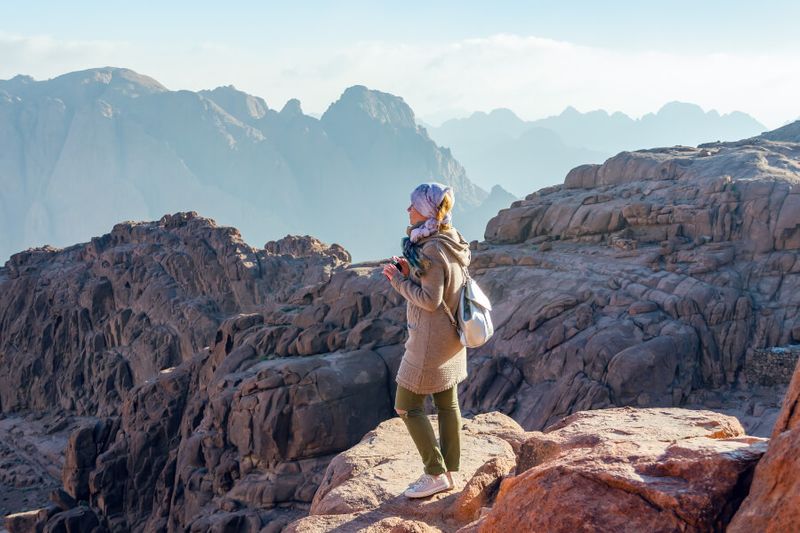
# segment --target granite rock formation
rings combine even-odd
[[[119,414],[125,392],[167,368],[175,367],[212,343],[222,320],[236,311],[269,308],[289,299],[295,291],[329,278],[333,268],[350,261],[349,253],[336,244],[328,248],[312,237],[300,239],[306,247],[298,246],[294,237],[268,244],[260,251],[243,244],[236,228],[219,227],[212,221],[190,212],[167,215],[155,222],[117,224],[110,233],[64,249],[45,247],[15,254],[0,271],[0,366],[0,412],[59,409],[78,415],[105,416]]]
[[[486,240],[474,255],[473,270],[494,300],[499,335],[471,355],[476,369],[464,394],[466,406],[481,411],[495,405],[529,429],[541,429],[574,411],[618,405],[661,406],[699,405],[721,409],[741,407],[737,412],[753,434],[768,436],[784,385],[762,392],[759,384],[746,383],[746,369],[759,350],[786,346],[800,341],[800,260],[800,144],[753,139],[732,143],[621,153],[602,164],[578,167],[568,174],[564,185],[541,190],[501,211],[486,227]]]
[[[64,453],[71,433],[91,419],[55,413],[34,412],[24,416],[9,416],[0,419],[0,517],[24,509],[34,509],[46,502],[50,502],[52,493],[62,488],[61,475],[64,464]]]
[[[454,488],[417,501],[401,495],[407,483],[413,480],[419,460],[402,424],[396,419],[386,421],[364,436],[360,443],[333,459],[315,496],[309,515],[289,524],[285,532],[383,532],[398,531],[443,532],[546,531],[550,532],[597,531],[670,531],[706,532],[723,530],[747,492],[753,468],[766,447],[766,439],[746,436],[737,419],[708,411],[692,411],[672,408],[660,409],[615,408],[576,413],[542,432],[526,432],[511,419],[495,411],[463,421],[465,461]]]
[[[403,352],[405,305],[381,274],[380,261],[351,264],[348,252],[310,237],[287,237],[256,249],[244,243],[238,231],[192,213],[175,213],[155,222],[117,224],[111,233],[65,249],[45,248],[16,253],[0,272],[0,408],[8,415],[28,411],[91,415],[69,439],[64,460],[62,511],[28,516],[51,525],[83,522],[113,530],[276,531],[310,512],[333,460],[393,416],[394,375]],[[758,138],[732,143],[622,153],[601,165],[577,167],[563,185],[539,191],[503,210],[487,225],[484,242],[474,242],[471,272],[494,302],[495,336],[483,347],[470,351],[470,378],[458,388],[465,418],[495,411],[505,414],[527,432],[542,430],[574,412],[616,406],[655,407],[707,407],[737,415],[751,435],[770,433],[786,386],[784,365],[760,364],[760,354],[799,342],[800,144]],[[508,466],[500,459],[478,468],[469,492],[477,498]],[[749,443],[725,444],[741,452]],[[705,448],[688,455],[701,461]],[[705,517],[706,524],[729,518]]]

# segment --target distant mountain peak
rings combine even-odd
[[[706,114],[699,105],[691,103],[678,101],[672,101],[665,104],[657,111],[656,115],[662,115],[676,113],[680,113],[684,114],[688,113],[697,114]]]
[[[571,106],[568,106],[561,112],[560,116],[563,117],[577,116],[582,114],[576,109],[576,108],[570,105]]]
[[[346,89],[338,100],[330,105],[322,117],[323,122],[329,120],[334,116],[340,114],[352,116],[360,115],[372,120],[399,128],[407,128],[416,129],[416,123],[413,111],[403,99],[392,94],[370,89],[363,85],[354,85]]]
[[[135,84],[143,88],[147,88],[155,92],[167,91],[168,89],[156,80],[148,76],[140,74],[128,68],[114,67],[107,66],[96,68],[88,69],[67,74],[54,78],[54,80],[63,79],[70,77],[74,78],[79,77],[83,78],[85,83],[91,81],[102,83],[109,85],[122,83],[126,82]]]
[[[280,114],[283,116],[291,117],[303,115],[303,113],[300,100],[296,98],[292,98],[286,102],[282,109],[281,108]]]
[[[15,76],[9,80],[18,83],[30,83],[35,82],[34,78],[29,75],[19,74]]]
[[[489,114],[490,116],[508,118],[512,118],[517,119],[519,118],[511,109],[507,108],[494,108]]]
[[[246,122],[260,119],[266,115],[269,109],[263,98],[251,95],[236,88],[233,84],[224,86],[220,86],[210,91],[206,90],[200,92],[200,94],[210,99],[239,119]]]

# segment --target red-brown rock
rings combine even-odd
[[[756,467],[749,493],[727,530],[732,533],[748,533],[752,532],[779,533],[800,530],[800,408],[800,365],[795,370],[792,382],[784,400],[783,407],[770,440],[768,450]]]
[[[374,532],[390,531],[451,532],[475,519],[483,506],[489,504],[501,479],[513,471],[516,461],[513,447],[502,437],[513,433],[519,440],[525,432],[510,418],[497,412],[479,415],[472,419],[463,419],[461,469],[454,474],[455,488],[420,499],[409,499],[401,493],[422,473],[422,462],[404,424],[398,417],[387,420],[365,435],[359,444],[340,454],[331,462],[314,497],[309,516],[290,524],[285,533],[336,531],[341,533],[360,531],[369,524]],[[434,415],[432,425],[438,428]]]
[[[682,532],[721,531],[744,496],[752,469],[766,447],[762,438],[747,437],[737,419],[707,411],[693,411],[678,409],[643,409],[620,408],[577,413],[541,433],[533,433],[524,444],[516,475],[503,480],[493,508],[480,522],[478,531],[617,532],[621,531]]]

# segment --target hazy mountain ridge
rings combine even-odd
[[[488,192],[474,185],[449,150],[440,149],[415,122],[414,113],[400,97],[359,86],[350,87],[319,119],[305,115],[298,100],[290,99],[279,112],[270,108],[265,100],[228,86],[202,91],[171,91],[153,79],[126,69],[108,67],[70,73],[40,82],[24,75],[0,82],[0,184],[5,192],[0,197],[0,224],[13,230],[0,234],[0,259],[22,249],[47,243],[62,246],[87,239],[119,220],[150,220],[178,210],[197,210],[240,229],[247,241],[259,243],[285,235],[309,233],[346,246],[359,259],[384,257],[398,252],[410,190],[421,181],[443,181],[456,187],[455,223],[468,238],[480,238],[488,218],[477,220],[469,214],[488,197]]]
[[[745,113],[737,112],[721,115],[715,110],[704,112],[698,105],[671,101],[655,113],[649,113],[636,120],[620,112],[610,114],[602,109],[583,113],[570,106],[558,115],[526,122],[509,109],[499,108],[488,113],[476,112],[466,118],[449,120],[434,128],[428,127],[431,136],[438,144],[451,148],[454,156],[462,162],[473,180],[479,184],[498,183],[516,194],[523,195],[532,188],[554,185],[569,170],[581,164],[598,163],[619,152],[644,148],[649,146],[694,145],[715,140],[735,140],[754,136],[767,128]]]

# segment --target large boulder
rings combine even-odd
[[[766,448],[764,439],[747,436],[735,418],[711,412],[676,409],[648,409],[614,408],[573,414],[543,433],[533,432],[523,445],[516,475],[502,480],[494,507],[477,523],[478,531],[529,531],[568,532],[589,530],[599,532],[637,531],[660,532],[707,532],[723,530],[746,493],[752,470]]]

